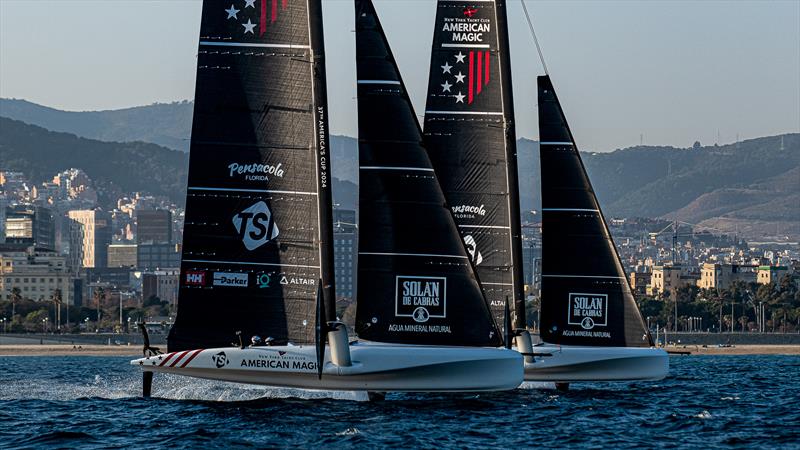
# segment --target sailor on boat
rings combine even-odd
[[[280,4],[266,0],[247,1],[248,6],[205,0],[202,11],[178,312],[168,338],[168,354],[152,354],[131,362],[144,370],[144,395],[150,395],[154,372],[262,385],[333,390],[400,391],[484,391],[512,389],[520,384],[524,373],[520,353],[501,348],[502,339],[423,145],[418,123],[378,17],[370,0],[356,0],[356,39],[358,83],[360,176],[360,228],[356,328],[360,341],[350,342],[347,329],[336,317],[329,142],[321,0],[287,0]],[[229,169],[240,161],[255,161],[265,167],[281,167],[281,176],[249,177],[248,172]],[[426,217],[425,223],[410,227],[411,212]],[[243,337],[251,336],[251,346],[244,345]],[[262,346],[261,336],[272,336]]]

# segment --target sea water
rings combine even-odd
[[[139,399],[141,376],[138,367],[128,366],[126,357],[0,357],[0,448],[154,448],[373,447],[494,447],[498,448],[543,447],[614,448],[695,447],[800,448],[800,356],[672,356],[669,378],[658,382],[573,384],[568,392],[555,391],[552,385],[527,383],[517,390],[502,393],[458,394],[389,394],[385,401],[369,402],[365,393],[308,391],[233,384],[155,374],[152,399]]]

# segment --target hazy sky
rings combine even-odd
[[[642,133],[645,144],[689,146],[697,139],[704,144],[733,142],[738,132],[741,139],[800,130],[800,0],[774,1],[631,1],[527,0],[550,71],[580,148],[587,150],[607,151],[638,144]],[[193,98],[200,0],[0,0],[0,94],[67,110],[110,109]],[[419,115],[423,110],[435,7],[435,0],[376,0],[377,8]],[[351,0],[323,0],[332,133],[356,136],[353,5]],[[537,138],[535,76],[543,73],[518,0],[508,0],[517,127],[519,136]],[[245,0],[224,0],[241,4]]]

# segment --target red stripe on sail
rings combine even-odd
[[[485,65],[484,63],[485,71],[484,84],[488,84],[489,83],[490,75],[490,51],[486,51],[485,54]]]
[[[482,61],[483,59],[481,53],[479,52],[477,56],[477,67],[476,74],[477,72],[476,89],[477,90],[476,95],[481,93],[482,89],[482,72],[483,74],[482,65]]]
[[[173,357],[178,353],[170,353],[159,365],[159,366],[163,366]]]
[[[189,358],[188,358],[181,364],[180,368],[182,368],[186,367],[189,363],[191,361],[201,352],[202,352],[202,349],[199,349],[192,353]]]
[[[276,21],[278,12],[278,0],[272,0],[271,19],[271,23],[273,23]]]
[[[470,51],[469,58],[469,62],[468,93],[468,102],[470,105],[473,101],[474,65],[474,51]]]
[[[180,362],[180,361],[184,356],[190,352],[189,350],[182,352],[178,358],[174,360],[170,366],[168,367],[173,367]]]
[[[266,30],[267,14],[267,0],[262,0],[260,7],[260,14],[259,35],[262,37]]]

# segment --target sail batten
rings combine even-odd
[[[548,343],[605,347],[620,346],[646,347],[653,344],[637,306],[623,267],[565,117],[549,77],[541,75],[538,79],[540,146],[542,181],[542,221],[543,251],[541,296],[542,300],[542,339]]]
[[[210,1],[204,2],[201,22],[182,261],[180,278],[178,315],[167,342],[170,351],[231,345],[239,331],[246,339],[254,335],[273,338],[276,343],[314,343],[314,322],[317,285],[320,278],[328,298],[333,299],[332,257],[329,240],[332,235],[324,63],[320,0],[292,0],[268,22],[256,16],[257,5],[265,6],[269,0],[255,0],[253,8],[224,10],[226,5]]]
[[[412,344],[468,346],[499,346],[501,340],[445,199],[422,141],[422,134],[405,87],[371,0],[356,0],[356,44],[358,87],[359,149],[360,180],[359,185],[359,251],[356,330],[360,338],[374,341]]]

